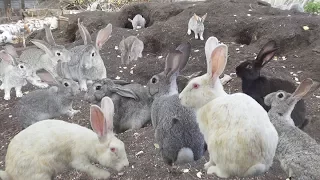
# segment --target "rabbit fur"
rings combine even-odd
[[[104,28],[99,31],[97,35],[95,44],[92,42],[91,37],[88,31],[78,19],[78,25],[81,36],[84,42],[84,45],[77,46],[69,49],[73,55],[71,61],[67,62],[59,62],[57,68],[58,75],[65,78],[74,80],[79,82],[81,91],[87,91],[87,83],[92,83],[92,81],[102,79],[107,77],[107,72],[103,60],[100,55],[99,51],[105,43],[110,37],[112,30],[112,26],[113,25],[109,24]]]
[[[204,22],[207,16],[207,13],[201,17],[200,17],[194,13],[194,14],[190,19],[188,25],[188,29],[187,34],[190,35],[191,35],[191,31],[193,31],[195,35],[195,39],[196,39],[200,38],[197,36],[199,35],[201,40],[204,40],[203,36],[204,30]]]
[[[70,168],[86,173],[95,179],[106,179],[110,177],[110,173],[106,170],[99,168],[91,163],[94,162],[113,169],[120,172],[124,167],[129,165],[125,149],[124,143],[113,134],[112,128],[113,104],[111,99],[106,97],[102,100],[101,107],[91,104],[90,111],[90,119],[92,130],[76,124],[70,123],[60,120],[49,119],[34,124],[23,130],[12,139],[8,147],[5,164],[6,166],[5,171],[0,171],[0,177],[3,180],[25,180],[29,179],[36,180],[49,180],[53,179],[55,175]]]
[[[125,83],[119,84],[118,80],[113,81],[113,80],[107,78],[101,80],[95,81],[93,85],[89,87],[88,91],[85,96],[85,99],[91,103],[99,103],[103,97],[107,96],[111,98],[115,106],[114,124],[114,129],[115,133],[121,133],[129,129],[138,129],[142,127],[147,123],[151,121],[151,109],[152,99],[149,94],[147,88],[146,88],[139,84],[133,84]]]
[[[71,60],[72,54],[69,50],[67,50],[64,46],[56,44],[49,26],[48,25],[44,25],[44,26],[47,42],[40,40],[38,40],[34,39],[30,41],[39,48],[30,48],[22,52],[21,56],[20,57],[21,61],[28,63],[33,69],[34,76],[36,76],[35,72],[40,69],[45,69],[55,76],[56,77],[58,76],[56,71],[56,67],[58,63],[58,61],[67,62]]]
[[[215,174],[221,178],[227,178],[233,176],[246,177],[261,174],[267,171],[272,164],[278,140],[278,136],[277,132],[269,119],[267,112],[253,99],[249,96],[243,93],[227,94],[224,90],[219,78],[223,72],[227,62],[228,49],[226,45],[218,43],[218,39],[214,37],[210,37],[205,44],[205,49],[206,57],[210,57],[207,61],[207,73],[191,80],[179,96],[182,105],[196,110],[197,121],[207,143],[210,159],[205,165],[208,174]]]
[[[128,18],[128,21],[132,23],[133,29],[133,30],[142,29],[140,28],[145,28],[146,21],[145,18],[142,17],[142,15],[138,14],[132,19]]]
[[[311,137],[306,133],[294,126],[294,123],[290,115],[296,103],[302,98],[307,95],[311,93],[319,87],[319,83],[315,86],[313,85],[317,84],[310,79],[305,79],[297,88],[295,92],[291,94],[281,90],[271,93],[265,97],[265,103],[271,106],[271,108],[268,113],[271,121],[274,125],[279,135],[279,141],[278,146],[276,152],[275,158],[280,161],[281,166],[283,170],[287,173],[290,178],[302,180],[320,179],[320,173],[319,169],[320,165],[320,145]]]
[[[191,47],[191,43],[183,43],[177,47],[175,51],[169,53],[166,59],[166,63],[164,71],[153,76],[149,81],[147,86],[150,94],[154,99],[151,108],[151,116],[152,124],[155,130],[155,138],[160,148],[160,152],[162,155],[164,162],[169,165],[189,163],[200,159],[203,155],[206,149],[203,135],[201,133],[197,123],[195,113],[192,109],[181,106],[178,96],[178,92],[176,79],[180,70],[184,68],[189,58]]]
[[[142,52],[144,48],[144,43],[135,36],[130,36],[126,38],[123,37],[123,38],[119,45],[119,48],[121,52],[121,63],[124,64],[128,64],[132,61],[142,57]]]
[[[47,71],[43,69],[37,71],[37,75],[43,80],[49,84],[54,85],[48,89],[41,89],[31,92],[20,99],[16,105],[18,121],[22,124],[23,128],[25,128],[39,121],[51,118],[55,118],[65,114],[72,118],[76,113],[81,112],[78,110],[73,110],[72,105],[73,101],[76,95],[80,92],[78,83],[72,80],[68,79],[63,79],[59,82]]]
[[[259,104],[263,106],[266,111],[270,111],[270,107],[264,103],[264,97],[270,93],[275,92],[279,90],[283,90],[289,92],[293,92],[296,88],[295,84],[287,80],[276,78],[268,78],[259,74],[261,70],[268,62],[272,60],[274,56],[277,49],[275,41],[269,41],[260,51],[256,59],[254,60],[248,60],[242,63],[236,67],[236,75],[242,79],[242,91],[256,100]],[[296,126],[302,129],[310,122],[306,118],[306,110],[304,100],[300,100],[296,105],[291,115],[294,121]]]
[[[22,97],[23,95],[21,88],[26,85],[27,85],[27,81],[31,82],[32,84],[37,86],[40,87],[47,87],[43,84],[32,77],[32,71],[31,67],[27,64],[19,61],[19,58],[16,52],[14,47],[10,45],[6,45],[4,50],[0,50],[0,60],[1,58],[0,67],[0,79],[2,83],[0,87],[0,89],[4,89],[4,99],[9,101],[11,97],[10,94],[12,88],[15,88],[16,96],[17,97]]]

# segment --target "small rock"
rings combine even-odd
[[[118,80],[121,78],[118,76],[117,75],[115,79]]]
[[[120,70],[119,72],[122,73],[124,71]]]
[[[124,175],[124,172],[121,172],[117,174],[120,176]]]
[[[199,172],[196,174],[198,178],[201,178],[202,172]]]
[[[262,0],[259,0],[257,1],[258,5],[271,7],[271,4]]]
[[[303,71],[297,71],[298,74],[302,72]]]
[[[310,29],[308,26],[303,26],[303,29],[306,31]]]
[[[240,45],[241,48],[245,46],[244,45]]]
[[[133,70],[130,70],[130,74],[133,74]]]
[[[284,55],[282,58],[283,60],[287,60],[287,59]]]
[[[251,15],[252,14],[248,14],[246,15],[250,17]]]
[[[287,68],[284,66],[282,66],[282,68]]]
[[[291,75],[296,76],[298,75],[294,73]]]
[[[236,48],[236,51],[240,51],[240,49],[238,48]]]
[[[247,10],[251,12],[253,10],[251,9]]]
[[[119,66],[120,69],[123,67]]]
[[[115,46],[115,50],[118,50],[118,46]]]
[[[238,15],[233,15],[235,17]]]
[[[123,67],[123,69],[127,69],[127,67]]]
[[[184,174],[185,173],[188,173],[189,171],[189,169],[183,169]]]
[[[157,150],[158,149],[160,148],[159,145],[159,144],[155,143],[154,146]]]
[[[132,169],[134,169],[134,166],[132,164]]]
[[[320,99],[320,96],[315,96],[315,97]]]
[[[199,52],[199,50],[194,50],[194,52]]]
[[[295,82],[298,84],[300,84],[300,82]]]
[[[259,18],[257,18],[261,20],[263,18],[261,17]]]
[[[299,81],[299,80],[296,76],[295,79],[294,77],[295,81]]]
[[[158,56],[158,60],[159,59],[163,58],[163,56]]]
[[[118,55],[116,56],[120,58],[122,56]]]
[[[12,115],[9,115],[9,118],[12,118]]]
[[[134,80],[131,80],[131,82],[134,82]]]
[[[138,151],[140,152],[136,153],[136,157],[137,156],[144,153],[143,151]]]

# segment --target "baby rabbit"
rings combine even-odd
[[[78,83],[72,80],[64,79],[59,83],[48,71],[42,69],[37,71],[37,75],[44,81],[55,86],[53,86],[48,89],[41,89],[33,91],[21,98],[16,105],[18,121],[22,124],[23,128],[25,128],[32,124],[37,122],[43,120],[51,118],[55,118],[61,115],[65,114],[72,118],[80,110],[74,110],[72,107],[73,100],[76,95],[80,92]]]
[[[21,88],[27,84],[27,80],[33,81],[32,77],[31,79],[32,72],[31,68],[28,64],[21,62],[18,61],[18,56],[16,52],[14,47],[10,45],[6,45],[5,50],[1,50],[0,53],[0,79],[2,83],[0,87],[0,89],[4,89],[4,99],[6,100],[10,100],[10,93],[12,88],[15,88],[16,96],[17,97],[22,97],[23,95],[21,89]],[[40,83],[36,85],[41,85],[41,83]]]
[[[203,25],[205,18],[206,20],[207,14],[207,13],[203,16],[201,17],[197,16],[194,12],[194,14],[190,19],[188,25],[188,29],[187,34],[190,35],[191,35],[191,30],[193,31],[195,35],[195,39],[198,39],[198,33],[199,35],[201,40],[204,40],[203,36],[204,30],[204,23]]]
[[[119,45],[119,48],[121,52],[121,63],[124,64],[128,64],[132,61],[142,57],[142,52],[144,48],[144,45],[142,41],[140,40],[135,36],[130,36],[126,38],[123,37],[123,38]]]
[[[199,127],[196,121],[196,117],[195,112],[191,109],[183,107],[180,103],[178,96],[178,92],[176,79],[180,70],[184,68],[188,61],[191,49],[191,43],[185,43],[178,46],[175,51],[169,53],[166,58],[165,68],[163,72],[153,76],[147,84],[149,92],[154,98],[151,109],[151,116],[152,124],[155,130],[155,138],[160,147],[160,153],[161,153],[165,163],[169,165],[187,163],[195,161],[201,158],[205,151],[205,145],[204,138],[200,131]]]
[[[310,79],[305,79],[297,88],[293,94],[291,94],[281,90],[276,92],[271,93],[265,97],[265,104],[272,106],[268,113],[271,121],[274,125],[279,135],[279,141],[275,157],[280,161],[282,169],[288,174],[290,178],[302,180],[320,179],[320,173],[319,169],[320,165],[320,145],[314,139],[304,132],[298,128],[294,126],[294,123],[290,115],[296,103],[302,98],[308,94],[310,94],[319,87],[319,83],[315,83]]]
[[[253,99],[249,96],[243,93],[227,94],[224,90],[219,78],[223,72],[227,62],[228,49],[226,45],[218,43],[217,37],[210,37],[205,44],[205,49],[206,55],[211,54],[207,60],[207,74],[195,78],[191,80],[179,96],[182,106],[196,109],[197,121],[207,143],[210,159],[205,165],[208,174],[215,174],[221,178],[227,178],[233,176],[245,177],[262,174],[268,170],[272,164],[278,141],[278,136],[277,132],[269,119],[267,112]]]
[[[134,30],[138,29],[145,28],[146,21],[145,18],[144,18],[139,14],[138,14],[132,19],[128,18],[128,21],[132,23],[133,29]]]
[[[92,81],[102,79],[107,77],[107,72],[103,60],[100,55],[99,51],[105,43],[110,37],[112,30],[112,26],[113,25],[109,24],[104,28],[99,31],[97,35],[95,44],[92,42],[91,37],[88,31],[78,19],[78,25],[81,37],[84,41],[84,45],[77,46],[69,50],[73,55],[71,61],[67,62],[62,62],[58,63],[57,70],[59,76],[68,79],[72,79],[80,83],[80,89],[83,91],[87,91],[87,83],[92,83]]]
[[[272,60],[276,50],[278,49],[275,41],[269,41],[261,50],[255,60],[248,60],[242,63],[236,67],[236,73],[242,80],[242,91],[253,98],[267,111],[271,108],[264,103],[264,97],[270,93],[275,92],[279,90],[283,90],[289,92],[293,92],[296,88],[295,84],[289,81],[276,78],[268,78],[259,74],[261,70],[268,62]],[[304,101],[300,100],[295,107],[291,115],[291,116],[294,121],[296,126],[302,129],[309,123],[305,116],[306,110]]]
[[[20,57],[21,61],[28,63],[33,69],[34,75],[35,76],[35,72],[40,69],[45,69],[55,76],[56,78],[57,76],[56,67],[58,63],[58,61],[66,62],[70,61],[72,56],[71,52],[67,50],[64,46],[56,44],[52,35],[52,33],[49,26],[44,24],[44,28],[46,33],[46,38],[48,42],[48,43],[44,41],[35,39],[31,40],[32,43],[38,47],[39,48],[30,48],[22,52],[21,56]]]
[[[139,84],[128,84],[122,85],[118,84],[117,80],[113,81],[107,78],[101,80],[95,81],[93,85],[89,88],[84,98],[91,103],[96,103],[100,102],[103,97],[107,96],[111,98],[115,106],[114,125],[113,123],[115,133],[121,133],[129,129],[138,129],[142,127],[151,120],[151,109],[152,99],[149,94],[148,89]]]
[[[0,171],[0,179],[5,180],[49,180],[53,179],[55,175],[69,168],[73,168],[79,171],[86,173],[95,179],[106,179],[110,177],[109,172],[92,164],[92,162],[120,171],[129,164],[123,142],[114,135],[112,130],[113,112],[113,104],[110,98],[106,97],[102,99],[101,108],[95,105],[91,105],[90,110],[90,120],[93,131],[79,125],[59,120],[45,120],[34,124],[23,130],[12,139],[8,147],[6,158],[6,167],[5,171]]]

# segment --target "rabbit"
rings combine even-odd
[[[207,13],[201,17],[200,17],[194,13],[194,14],[190,19],[188,25],[188,29],[187,34],[190,35],[191,35],[191,31],[193,31],[195,35],[195,39],[197,39],[199,38],[198,35],[200,36],[200,40],[204,40],[203,36],[204,30],[204,22],[207,16]]]
[[[106,170],[95,166],[92,162],[111,168],[117,171],[121,171],[125,167],[129,165],[127,157],[124,143],[115,136],[112,130],[113,118],[113,104],[110,98],[106,97],[102,99],[101,107],[94,105],[90,105],[90,122],[93,130],[81,126],[77,124],[69,123],[62,120],[48,119],[34,124],[23,130],[12,139],[7,150],[5,165],[5,171],[0,171],[0,179],[5,180],[49,180],[53,179],[55,175],[70,168],[86,173],[95,179],[106,179],[110,177],[110,173]]]
[[[132,19],[128,18],[128,21],[132,23],[133,29],[134,30],[138,29],[145,28],[146,21],[145,18],[144,18],[139,14],[138,14]]]
[[[54,76],[44,69],[41,69],[36,72],[39,77],[44,81],[53,86],[48,89],[41,89],[30,92],[19,100],[16,105],[18,121],[22,124],[23,128],[25,128],[39,121],[51,118],[55,118],[61,115],[66,115],[72,118],[76,114],[81,110],[74,110],[72,107],[73,99],[74,101],[76,95],[78,95],[80,91],[78,83],[72,80],[68,79],[63,79],[59,83],[54,77]]]
[[[11,98],[10,93],[12,88],[15,88],[16,96],[17,97],[22,97],[23,95],[21,88],[26,85],[27,85],[27,82],[31,82],[32,84],[42,88],[46,87],[46,85],[38,81],[32,77],[32,71],[31,67],[27,64],[19,61],[19,58],[16,52],[14,47],[10,45],[6,45],[3,50],[0,51],[0,60],[1,58],[0,67],[0,79],[2,83],[0,87],[1,90],[4,90],[4,99],[6,100],[10,100]]]
[[[263,98],[268,94],[280,90],[284,90],[288,92],[293,92],[296,88],[295,84],[287,80],[276,78],[268,78],[260,74],[261,69],[270,61],[272,60],[275,53],[278,48],[276,46],[276,42],[272,40],[267,43],[260,51],[258,55],[255,60],[248,60],[243,62],[236,67],[236,75],[242,79],[242,92],[254,98],[267,112],[271,108],[265,104]],[[295,125],[302,129],[307,125],[309,121],[305,118],[306,110],[304,100],[300,100],[295,107],[291,115],[295,123]]]
[[[107,72],[103,60],[100,56],[99,51],[105,43],[110,37],[112,30],[112,26],[113,25],[109,24],[104,28],[99,31],[97,35],[95,44],[92,42],[91,37],[88,31],[78,19],[78,25],[81,37],[84,41],[84,45],[77,46],[69,49],[73,55],[71,61],[67,62],[62,62],[58,63],[57,70],[59,76],[62,77],[75,80],[79,82],[81,91],[87,91],[87,83],[91,83],[95,80],[103,79],[107,77]]]
[[[144,43],[135,36],[130,36],[126,38],[123,37],[123,38],[119,45],[119,48],[121,52],[121,63],[124,64],[128,64],[132,61],[142,57],[142,52],[144,48]]]
[[[138,129],[142,127],[147,123],[151,121],[151,110],[152,98],[149,94],[147,88],[139,84],[131,84],[119,85],[117,80],[114,81],[110,79],[106,78],[101,80],[95,81],[93,85],[89,87],[88,91],[85,96],[85,100],[91,103],[96,103],[100,102],[103,97],[107,96],[111,98],[115,106],[114,125],[114,131],[117,133],[121,133],[129,129]]]
[[[282,90],[268,94],[264,99],[265,103],[271,106],[271,108],[268,113],[271,121],[274,125],[279,135],[279,141],[275,157],[280,163],[283,170],[288,174],[290,178],[302,180],[320,179],[320,173],[319,169],[320,165],[320,145],[314,139],[294,125],[294,122],[290,116],[296,103],[302,98],[316,90],[319,86],[319,82],[313,82],[312,79],[307,78],[302,82],[292,94],[286,92]]]
[[[214,174],[221,178],[228,178],[233,176],[244,177],[258,175],[267,171],[272,164],[278,141],[278,135],[276,130],[270,121],[267,112],[253,99],[249,96],[243,93],[227,94],[224,90],[219,77],[223,72],[227,62],[228,49],[226,45],[218,43],[218,39],[214,37],[210,37],[206,42],[205,47],[205,53],[207,58],[207,73],[201,76],[192,79],[179,95],[180,103],[186,107],[195,109],[198,123],[201,131],[204,135],[208,148],[210,159],[204,166],[208,174]]]
[[[160,152],[165,163],[171,166],[177,164],[183,164],[199,160],[203,155],[206,150],[206,146],[202,135],[196,121],[196,114],[192,109],[181,106],[178,96],[178,92],[176,79],[180,70],[184,68],[188,61],[191,49],[191,43],[183,43],[167,55],[164,71],[153,76],[149,81],[147,85],[149,93],[154,99],[151,108],[151,117],[152,125],[155,131],[155,139],[159,145],[160,149]]]
[[[20,56],[21,61],[28,63],[32,67],[34,72],[34,76],[36,76],[35,72],[40,69],[44,68],[56,77],[58,76],[56,71],[56,67],[58,63],[58,61],[67,62],[71,60],[72,54],[69,50],[67,50],[64,46],[56,44],[52,35],[52,33],[49,26],[48,25],[44,25],[46,36],[47,42],[40,40],[38,40],[34,39],[30,41],[39,48],[30,48],[22,52]]]

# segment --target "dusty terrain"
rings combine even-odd
[[[189,3],[182,2],[171,4],[137,4],[125,7],[120,13],[88,12],[70,16],[69,26],[64,29],[56,30],[53,33],[58,43],[65,44],[70,47],[82,43],[76,25],[77,18],[81,18],[94,38],[99,29],[104,27],[111,22],[113,26],[112,36],[100,52],[106,66],[109,79],[118,76],[126,80],[146,84],[152,75],[162,71],[164,67],[164,58],[169,50],[173,49],[183,41],[189,41],[192,45],[191,57],[187,66],[183,72],[184,76],[200,71],[205,74],[206,68],[204,50],[205,41],[195,40],[193,34],[189,36],[186,34],[188,21],[194,12],[199,15],[208,14],[205,24],[205,39],[211,36],[215,36],[221,41],[229,46],[229,57],[225,74],[235,73],[235,67],[246,59],[253,59],[255,55],[266,42],[272,39],[276,40],[280,48],[278,52],[278,60],[270,62],[264,69],[265,74],[275,77],[280,77],[295,82],[293,73],[297,74],[298,81],[310,77],[316,80],[320,80],[320,66],[319,55],[320,51],[319,24],[319,16],[312,16],[308,14],[298,14],[288,11],[283,11],[260,5],[254,0],[216,0],[207,2]],[[183,166],[173,170],[164,164],[154,144],[154,133],[150,124],[148,127],[134,131],[128,131],[117,136],[125,142],[130,165],[120,175],[113,171],[112,179],[199,179],[196,175],[200,170],[203,174],[201,179],[218,179],[217,177],[206,175],[203,169],[203,163],[209,159],[207,155],[197,162]],[[18,99],[14,97],[9,101],[0,100],[0,168],[3,169],[7,146],[10,141],[21,129],[15,117],[14,105]],[[144,57],[126,67],[120,64],[120,52],[116,49],[123,36],[136,35],[145,43]],[[320,101],[316,96],[320,94],[318,90],[312,97],[307,99],[308,118],[312,121],[305,129],[306,132],[319,141],[320,137],[319,105]],[[75,101],[74,108],[82,111],[72,119],[61,117],[62,119],[89,127],[89,104],[83,101]],[[137,31],[132,30],[127,18],[131,18],[138,13],[142,14],[147,20],[147,28]],[[269,172],[262,176],[252,179],[286,179],[285,175],[276,161]],[[84,174],[74,171],[69,171],[57,176],[56,179],[65,179],[90,180],[91,178]],[[230,93],[241,91],[241,80],[235,77],[225,86],[225,90]],[[30,86],[23,87],[23,92],[31,91],[35,88]],[[39,32],[35,37],[43,39],[43,32]],[[180,91],[186,81],[180,81]],[[306,26],[310,27],[307,31],[301,27]],[[139,151],[143,151],[141,155],[135,156]],[[189,169],[189,172],[182,172],[183,169]],[[3,91],[0,91],[0,97],[3,97]],[[133,74],[129,73],[133,66]]]

